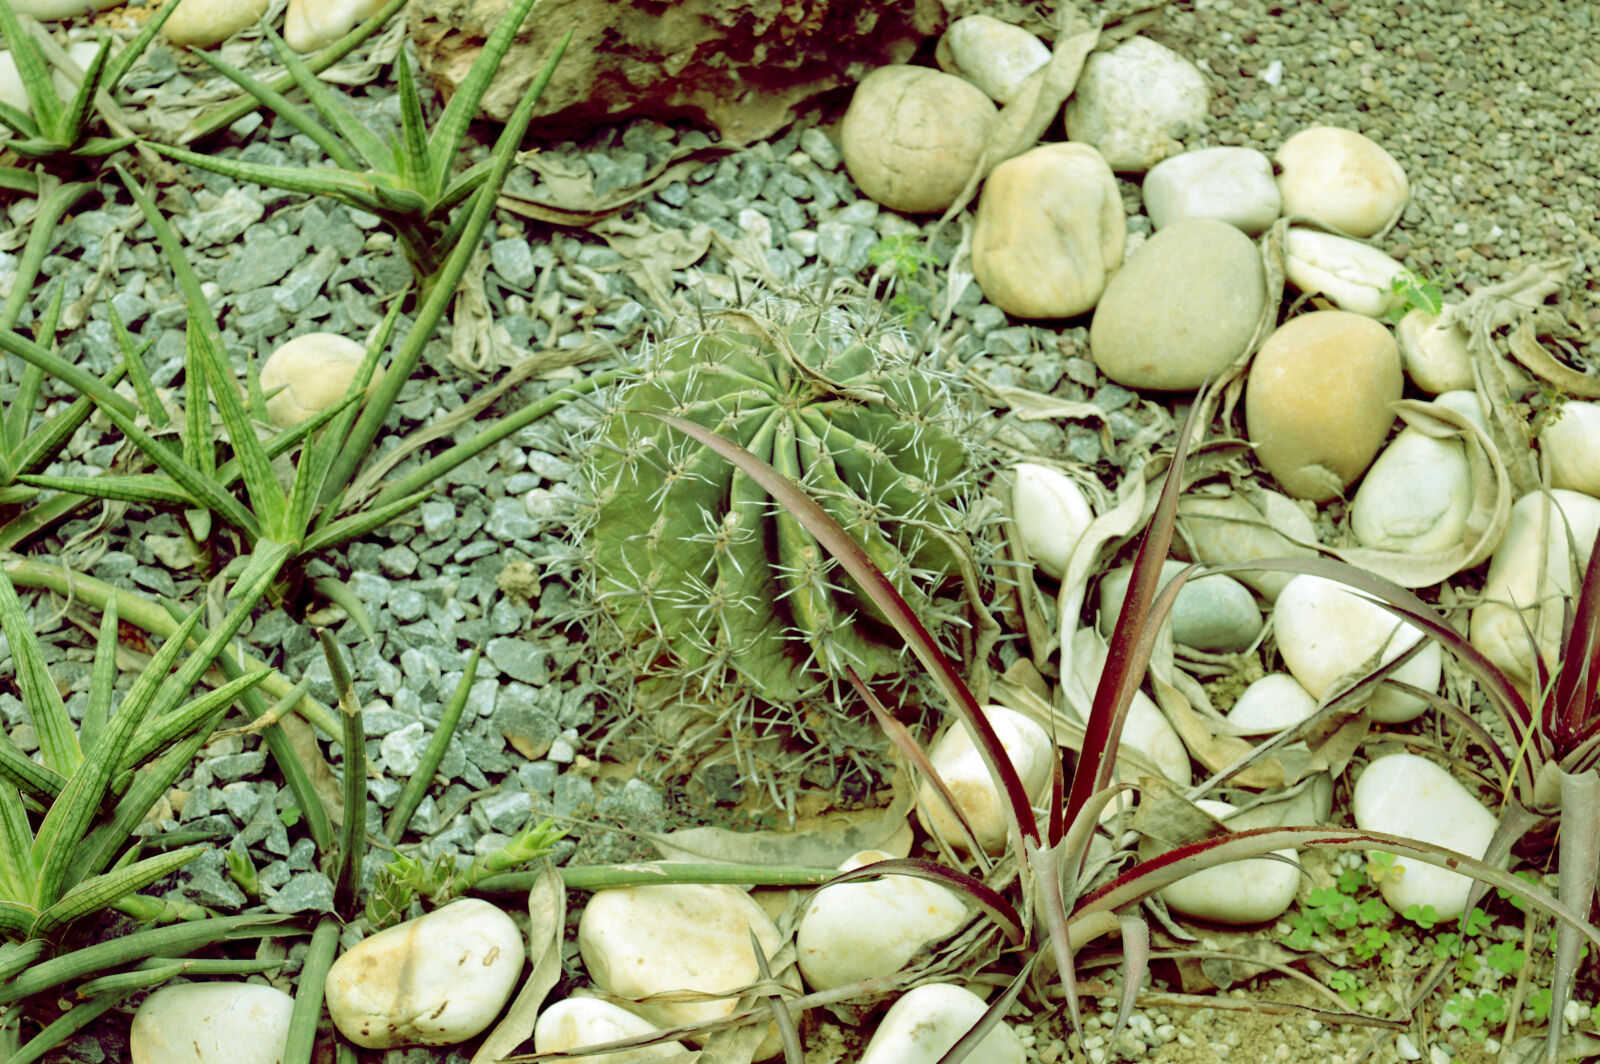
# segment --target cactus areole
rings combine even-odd
[[[893,332],[871,335],[846,311],[818,312],[780,303],[771,318],[741,311],[708,316],[702,331],[663,342],[645,353],[639,377],[619,390],[586,463],[592,503],[584,530],[592,587],[622,654],[640,678],[679,678],[685,692],[708,694],[742,678],[754,695],[774,703],[800,699],[851,666],[866,680],[900,668],[899,643],[883,616],[798,522],[734,465],[641,411],[671,413],[735,441],[808,490],[859,542],[934,633],[959,620],[955,601],[939,594],[958,574],[966,543],[958,501],[970,481],[969,451],[942,380],[913,361]]]

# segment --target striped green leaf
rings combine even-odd
[[[47,133],[57,128],[61,118],[62,102],[57,95],[50,72],[47,68],[38,46],[28,35],[9,3],[0,3],[0,29],[3,33],[39,128]]]
[[[18,748],[4,731],[0,729],[0,781],[8,782],[43,806],[48,806],[65,787],[66,777],[32,760]]]
[[[7,575],[0,568],[0,621],[11,648],[17,682],[37,733],[45,766],[63,776],[69,776],[83,759],[78,739],[59,692],[47,669],[33,628]]]
[[[39,914],[29,932],[29,938],[49,938],[62,928],[82,918],[98,913],[125,895],[135,892],[163,878],[204,852],[204,846],[193,846],[144,859],[124,868],[86,880]]]
[[[144,355],[155,342],[153,338],[142,344],[136,344],[112,304],[107,302],[107,308],[114,335],[123,354],[123,364],[145,414],[156,428],[161,428],[170,423],[170,417],[155,388],[144,360]]]
[[[313,141],[343,170],[357,170],[361,164],[323,122],[268,85],[257,80],[247,73],[203,49],[194,49],[190,54],[206,63],[229,79]]]
[[[48,944],[40,940],[0,943],[0,986],[14,978],[31,966],[42,960],[49,951]]]
[[[408,186],[423,192],[431,199],[435,198],[434,189],[428,184],[431,174],[426,132],[421,106],[409,60],[402,49],[395,59],[398,75],[398,95],[401,106],[401,137],[395,148],[399,165],[398,174]]]
[[[479,55],[451,98],[429,140],[430,176],[428,187],[436,198],[445,186],[470,123],[478,114],[480,103],[512,42],[532,8],[535,0],[513,0],[486,41]],[[541,91],[554,67],[554,62],[535,82],[537,89],[530,87],[530,92]]]
[[[79,741],[89,757],[97,756],[96,745],[111,714],[114,685],[117,673],[118,623],[116,593],[114,590],[104,608],[92,667],[88,699],[83,717],[79,724]]]
[[[224,361],[221,351],[207,341],[198,322],[191,317],[188,341],[209,383],[241,470],[245,488],[265,535],[273,539],[285,539],[283,527],[286,499],[238,392],[237,383]]]
[[[265,33],[279,58],[297,85],[323,118],[365,161],[368,168],[381,172],[389,154],[388,149],[365,125],[355,118],[327,86],[315,76],[302,58],[288,46],[270,26],[264,26]]]
[[[431,490],[413,494],[388,505],[356,513],[332,523],[307,538],[302,547],[300,554],[309,555],[339,546],[383,526],[417,505],[431,494]]]
[[[37,911],[23,903],[5,900],[0,900],[0,932],[14,938],[32,937],[27,934],[38,917]]]
[[[161,717],[150,720],[131,741],[120,760],[120,768],[131,768],[188,733],[202,721],[218,710],[230,707],[244,691],[251,689],[273,673],[273,669],[263,668],[231,681]]]
[[[17,477],[19,482],[35,487],[91,497],[113,499],[142,503],[153,506],[175,505],[192,508],[202,504],[170,477],[155,474],[105,475],[93,477],[24,474]]]
[[[59,124],[54,133],[55,140],[64,147],[77,147],[82,140],[94,103],[94,97],[102,85],[111,47],[111,39],[105,38],[102,42],[80,82],[72,100],[63,112]]]
[[[127,992],[111,991],[90,997],[80,994],[80,1001],[41,1030],[20,1050],[6,1059],[4,1064],[29,1064],[40,1059],[122,1001]]]
[[[0,897],[23,902],[32,896],[32,873],[26,857],[32,850],[33,840],[26,811],[17,788],[8,782],[0,781]]]

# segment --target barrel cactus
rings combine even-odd
[[[712,694],[726,705],[730,683],[769,703],[795,703],[843,676],[846,664],[867,680],[901,670],[901,645],[885,618],[799,523],[734,465],[642,411],[673,413],[737,442],[807,489],[858,540],[932,631],[949,633],[961,614],[954,592],[967,548],[961,503],[975,476],[971,450],[942,377],[919,365],[894,332],[871,333],[851,310],[809,311],[789,302],[708,316],[698,331],[651,346],[635,379],[618,390],[584,460],[589,502],[581,529],[590,584],[615,650],[641,681],[678,680],[675,697]]]

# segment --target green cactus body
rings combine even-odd
[[[942,382],[902,355],[861,337],[842,314],[802,317],[796,307],[784,306],[777,321],[738,311],[717,316],[701,332],[664,342],[646,354],[643,370],[604,418],[586,464],[592,505],[584,531],[592,586],[638,676],[679,676],[689,690],[713,691],[735,672],[757,696],[774,703],[799,700],[849,665],[868,680],[900,669],[899,645],[885,618],[804,528],[737,467],[641,411],[675,414],[737,442],[807,489],[872,557],[932,631],[957,617],[953,602],[940,596],[967,549],[957,500],[969,477],[969,455]]]

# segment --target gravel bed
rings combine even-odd
[[[377,641],[332,607],[312,619],[333,626],[352,662],[368,734],[370,822],[380,822],[418,761],[475,645],[486,648],[457,734],[411,826],[425,853],[486,854],[533,818],[556,815],[646,832],[732,813],[669,782],[598,771],[619,705],[572,623],[585,609],[573,577],[571,439],[596,417],[593,406],[575,403],[455,470],[411,515],[307,569],[345,582],[372,615]],[[1210,134],[1189,146],[1246,145],[1268,152],[1306,124],[1345,124],[1373,136],[1405,166],[1415,199],[1383,243],[1404,264],[1469,290],[1550,258],[1573,258],[1587,327],[1580,349],[1600,361],[1600,184],[1600,30],[1593,5],[1457,0],[1198,1],[1168,5],[1149,35],[1199,63],[1214,91]],[[832,277],[873,281],[870,251],[882,238],[934,231],[933,223],[885,212],[853,189],[823,110],[770,142],[716,158],[622,212],[620,222],[707,238],[707,254],[692,265],[658,268],[676,305],[663,306],[619,241],[504,216],[485,240],[483,288],[505,363],[541,348],[588,360],[531,376],[501,406],[508,410],[614,364],[699,301],[715,307],[751,285],[818,290]],[[364,340],[409,278],[408,266],[373,216],[193,170],[163,196],[219,315],[229,353],[243,365],[302,332],[329,331]],[[912,332],[938,331],[942,355],[977,378],[1095,405],[1105,422],[1015,422],[1005,442],[1090,466],[1108,483],[1171,425],[1172,407],[1105,381],[1088,358],[1086,320],[1040,325],[1007,318],[970,282],[946,291],[961,232],[947,225],[930,244],[935,261],[904,293],[921,306]],[[121,189],[108,189],[106,202],[66,223],[41,275],[65,286],[62,355],[99,374],[117,357],[106,301],[138,337],[155,340],[149,361],[157,388],[181,382],[187,305],[171,284],[153,235]],[[1057,1016],[1022,1027],[1038,1061],[1414,1060],[1391,1034],[1214,1008],[1144,1007],[1115,1047],[1107,1043],[1115,1001],[1107,997],[1069,1047]],[[333,893],[254,735],[212,742],[153,827],[209,830],[252,856],[271,912],[329,911]],[[197,602],[204,579],[176,517],[112,504],[87,509],[29,548],[95,577],[150,594]],[[589,174],[596,196],[640,184],[668,159],[714,147],[701,131],[641,120],[581,142],[544,145],[545,172]],[[387,427],[396,441],[457,411],[505,367],[459,365],[448,327],[431,344]],[[330,703],[335,693],[311,627],[274,608],[240,636],[262,657]],[[58,601],[41,596],[31,606],[47,657],[76,717],[86,704],[91,643]],[[221,152],[259,163],[321,165],[321,151],[281,120],[241,121]],[[228,913],[248,906],[214,850],[169,882],[171,893]],[[579,828],[558,856],[601,862],[647,854],[626,832]],[[126,1019],[97,1024],[49,1061],[126,1060]],[[383,79],[349,92],[352,103],[380,136],[397,127],[399,102]],[[1420,1052],[1433,1062],[1486,1060],[1493,1048],[1453,1031]],[[91,425],[68,449],[75,463],[110,468],[118,445]],[[155,50],[145,86],[179,92],[199,71]],[[23,750],[38,747],[19,700],[0,692],[0,721]],[[3,287],[26,232],[26,204],[13,202],[0,260]],[[1149,232],[1134,183],[1122,182],[1133,247]],[[540,197],[539,172],[519,168],[508,191]],[[827,1030],[817,1036],[814,1060],[850,1055]],[[394,1051],[387,1060],[463,1060],[459,1053]],[[305,946],[294,945],[281,978],[292,978]],[[46,308],[42,298],[22,315],[23,330]]]

